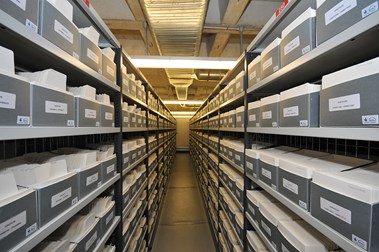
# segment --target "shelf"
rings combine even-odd
[[[148,156],[149,156],[153,153],[158,150],[158,147],[153,148],[150,152],[149,150]]]
[[[144,127],[146,128],[129,127],[125,128],[123,128],[123,132],[125,133],[126,132],[143,132],[148,131],[148,128]]]
[[[73,136],[99,134],[111,134],[120,132],[120,128],[108,127],[0,127],[0,140],[11,140],[24,139],[39,138],[52,137]]]
[[[130,213],[129,212],[134,206],[136,202],[140,197],[142,193],[146,188],[147,184],[147,179],[145,179],[145,180],[142,184],[142,185],[137,192],[129,202],[131,202],[126,206],[125,206],[122,214],[124,215],[122,216],[126,216]]]
[[[220,157],[224,160],[227,161],[228,164],[241,173],[244,174],[244,172],[243,168],[242,168],[239,166],[238,166],[232,161],[223,155],[221,154],[218,156]]]
[[[146,153],[144,156],[135,162],[131,165],[127,167],[127,168],[123,170],[123,176],[127,174],[130,171],[136,167],[147,158],[147,157]]]
[[[241,211],[242,213],[243,211],[243,207],[236,197],[230,190],[229,188],[221,178],[218,180],[220,180],[224,188],[225,188],[229,195],[234,201]]]
[[[31,30],[0,9],[0,22],[2,29],[0,29],[0,44],[5,47],[14,51],[16,65],[30,71],[38,71],[52,68],[67,75],[67,81],[72,85],[83,85],[83,83],[91,83],[91,86],[95,87],[98,93],[105,92],[109,93],[120,92],[120,87],[109,80],[70,55],[49,41]]]
[[[243,91],[231,99],[230,99],[226,102],[220,105],[220,110],[224,108],[226,108],[232,106],[237,106],[239,103],[242,106],[244,103],[245,91]]]
[[[271,252],[277,252],[277,251],[273,246],[271,243],[262,232],[257,224],[254,222],[252,217],[246,211],[246,218],[250,223],[253,227],[261,239],[265,244],[270,251]]]
[[[11,250],[12,252],[21,251],[29,251],[41,242],[48,236],[78,212],[103,192],[116,182],[120,177],[119,173],[117,175],[97,189],[79,201],[79,202],[56,217],[43,226],[39,228],[36,232],[32,234],[26,239],[21,242],[15,247]]]
[[[142,239],[145,240],[148,229],[148,224],[145,224],[145,232],[144,230],[141,236],[141,237],[145,237]],[[138,247],[136,251],[141,251],[141,247],[143,244],[143,242],[141,242],[141,244],[139,248]]]
[[[218,155],[218,151],[211,147],[207,147],[215,154]]]
[[[244,128],[221,128],[218,130],[228,132],[239,132],[243,133],[244,132]]]
[[[133,104],[129,104],[129,102],[134,102],[134,104],[141,106],[145,108],[146,109],[148,108],[147,104],[142,101],[141,101],[135,97],[133,97],[128,94],[123,93],[123,97],[126,99],[125,102],[128,102],[129,105],[133,105]]]
[[[151,131],[158,131],[158,128],[156,127],[148,127],[148,130]]]
[[[152,171],[149,170],[148,178],[157,168],[158,166],[158,162],[151,170]]]
[[[94,250],[94,252],[98,252],[102,251],[103,248],[105,244],[116,228],[119,223],[120,223],[121,217],[116,215],[113,221],[113,222],[107,231],[103,236],[103,238],[101,238],[100,242],[99,242]]]
[[[137,222],[135,223],[137,223],[129,238],[127,244],[126,242],[126,246],[125,246],[123,251],[126,252],[126,249],[129,247],[131,239],[132,239],[136,231],[139,226],[140,225],[138,225],[140,221],[144,215],[145,210],[146,212],[147,205],[146,203],[146,206],[145,206],[143,211],[142,212],[141,216],[139,216]]]
[[[378,128],[312,128],[290,127],[286,128],[247,128],[247,132],[252,133],[268,134],[285,135],[298,136],[313,137],[328,138],[347,139],[354,140],[375,141],[379,141]]]
[[[379,40],[379,12],[376,12],[343,31],[296,60],[248,89],[246,93],[276,93],[302,84],[311,81],[318,80],[324,75],[348,67],[366,60],[371,59],[379,55],[379,43],[371,43]],[[344,59],[342,60],[334,60],[336,59]]]
[[[221,206],[222,209],[232,229],[234,233],[237,238],[238,242],[242,247],[243,245],[242,241],[241,241],[239,236],[235,229],[235,228],[230,219],[229,216],[224,208],[222,204],[219,204],[219,206]]]
[[[307,222],[316,229],[327,237],[334,242],[343,249],[347,251],[356,252],[364,252],[365,250],[357,246],[351,241],[334,230],[315,218],[308,212],[304,210],[294,203],[290,201],[285,197],[278,192],[273,190],[273,189],[262,182],[250,176],[248,176],[252,181],[261,187],[293,212],[303,219],[303,220]]]

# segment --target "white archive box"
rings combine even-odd
[[[322,81],[322,89],[320,93],[320,123],[322,127],[379,127],[379,113],[377,108],[379,107],[379,100],[377,96],[377,91],[379,86],[377,80],[379,76],[379,57],[333,73],[323,76]]]
[[[247,252],[269,252],[269,250],[265,244],[261,239],[258,234],[254,231],[252,231],[248,230],[246,235],[247,241]]]
[[[260,127],[279,127],[279,122],[280,113],[279,109],[280,101],[280,95],[276,94],[271,96],[265,97],[260,100]]]
[[[368,251],[378,251],[379,247],[379,231],[377,222],[378,218],[379,198],[379,188],[378,184],[379,174],[379,165],[377,163],[343,172],[315,172],[313,178],[311,190],[311,215],[318,219],[350,240],[358,246]]]
[[[279,221],[278,229],[279,231],[280,240],[278,245],[280,246],[279,250],[285,252],[293,251],[314,252],[326,252],[333,251],[339,247],[331,241],[326,237],[320,233],[314,228],[304,221],[302,220],[297,220],[295,221]]]
[[[260,82],[261,78],[261,57],[259,54],[248,66],[248,86],[249,88]]]
[[[287,65],[312,50],[316,47],[316,12],[313,8],[309,8],[299,16],[290,24],[286,28],[282,30],[281,37],[282,35],[282,40],[280,46],[280,54],[281,66],[283,67]]]
[[[319,127],[319,98],[321,86],[313,84],[307,83],[297,87],[284,91],[280,93],[280,127]]]
[[[9,0],[4,0],[6,1],[2,1],[0,8],[2,10],[11,16],[16,19],[37,34],[38,28],[39,5],[39,0],[28,0],[30,1],[22,0],[17,1]]]
[[[309,210],[310,206],[310,198],[312,197],[311,182],[314,172],[318,171],[335,172],[339,172],[371,163],[371,161],[350,157],[334,155],[325,155],[310,159],[295,157],[296,151],[289,156],[283,155],[279,162],[279,174],[278,189],[280,193],[304,209]]]
[[[280,69],[281,68],[280,61],[280,47],[281,39],[277,38],[273,41],[262,51],[261,56],[261,79],[263,79],[269,76]]]
[[[367,17],[378,10],[378,0],[368,0],[364,1],[354,0],[317,0],[317,14],[316,18],[317,22],[317,45],[319,45],[343,31],[363,19]]]
[[[261,203],[259,209],[261,218],[260,220],[259,227],[263,233],[277,251],[280,249],[280,235],[278,227],[280,221],[288,221],[299,220],[300,218],[281,203]]]
[[[246,197],[247,195],[247,206],[246,213],[249,214],[252,219],[258,224],[260,223],[261,216],[259,210],[260,204],[265,203],[273,203],[278,201],[270,195],[270,194],[263,190],[247,190]]]
[[[247,127],[260,127],[260,116],[260,101],[254,101],[256,102],[252,102],[248,103],[248,120]]]

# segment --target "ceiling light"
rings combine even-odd
[[[193,115],[197,112],[193,111],[171,111],[171,114],[174,115]]]
[[[175,116],[174,114],[174,118],[191,118],[194,116],[188,115],[177,115]]]
[[[184,69],[231,69],[237,64],[237,59],[233,58],[209,57],[184,57],[176,56],[178,57],[168,56],[133,56],[131,59],[132,64],[137,67],[142,68],[161,68]]]
[[[201,105],[206,101],[201,101],[187,100],[163,100],[162,102],[167,105]]]

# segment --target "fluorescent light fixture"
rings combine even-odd
[[[207,57],[199,57],[161,56],[132,56],[131,59],[132,64],[137,67],[142,68],[161,68],[184,69],[231,69],[235,66],[237,62],[236,58]]]
[[[177,115],[175,116],[174,114],[174,118],[192,118],[192,116],[188,115]]]
[[[193,115],[196,113],[193,111],[171,111],[171,114],[174,115]]]
[[[182,105],[180,104],[187,105],[201,105],[206,101],[202,101],[186,100],[163,100],[163,103],[167,105]]]

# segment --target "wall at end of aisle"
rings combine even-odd
[[[189,149],[189,122],[190,118],[176,118],[177,125],[176,146],[178,151],[188,151]]]

